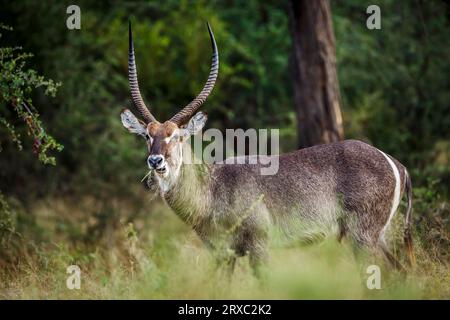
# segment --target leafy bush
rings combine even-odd
[[[27,133],[34,139],[33,148],[34,153],[39,156],[39,160],[45,164],[55,164],[55,158],[47,155],[52,150],[62,151],[62,145],[56,142],[54,138],[46,132],[39,118],[39,114],[32,104],[32,100],[30,96],[32,90],[40,87],[44,88],[45,95],[55,96],[56,91],[60,83],[56,83],[50,79],[46,79],[34,70],[26,67],[26,60],[32,57],[32,54],[21,52],[21,47],[0,47],[0,73],[2,76],[0,82],[0,101],[5,107],[9,107],[15,112],[15,117],[20,119],[28,128]],[[21,151],[22,145],[19,132],[17,133],[15,127],[12,123],[15,119],[6,119],[12,115],[5,110],[2,109],[4,116],[0,116],[0,125],[9,132],[10,138],[17,146]],[[0,23],[0,31],[13,29]],[[5,141],[0,141],[0,146]],[[2,33],[0,33],[0,38],[2,37]]]

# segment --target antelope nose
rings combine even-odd
[[[162,164],[163,160],[163,156],[159,155],[150,155],[148,158],[148,164],[150,168],[155,169],[159,167]]]

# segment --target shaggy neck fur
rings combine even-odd
[[[162,194],[167,203],[175,212],[179,216],[187,223],[192,226],[195,227],[199,225],[205,217],[207,211],[206,209],[209,205],[211,197],[210,190],[208,186],[211,178],[211,168],[206,164],[182,164],[180,170],[179,176],[177,180],[170,189]]]

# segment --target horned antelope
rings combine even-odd
[[[162,198],[185,223],[189,224],[208,247],[214,248],[218,240],[226,236],[226,241],[235,254],[230,261],[233,266],[237,256],[249,255],[250,264],[256,268],[267,256],[268,229],[274,227],[283,231],[286,236],[303,241],[310,241],[332,235],[340,241],[344,237],[349,238],[356,248],[364,248],[379,252],[395,267],[402,268],[399,262],[389,250],[385,241],[385,233],[396,211],[402,196],[406,192],[408,202],[406,211],[404,239],[409,258],[413,261],[411,229],[412,194],[410,177],[405,167],[391,156],[363,142],[350,140],[306,148],[278,156],[279,166],[278,172],[273,175],[260,175],[258,168],[259,164],[234,164],[220,163],[184,164],[182,158],[187,139],[202,130],[207,118],[205,113],[196,113],[211,92],[217,79],[219,64],[218,50],[212,30],[208,23],[208,30],[212,46],[212,62],[207,82],[198,96],[170,119],[164,122],[157,121],[145,104],[141,96],[138,83],[131,24],[129,28],[129,54],[128,69],[132,101],[144,120],[139,120],[127,109],[122,112],[121,119],[126,129],[145,138],[148,146],[147,166],[154,173],[148,180],[149,185],[155,184]]]

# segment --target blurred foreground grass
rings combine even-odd
[[[0,299],[114,299],[327,299],[395,299],[450,298],[450,275],[447,261],[441,261],[430,252],[423,251],[420,239],[416,239],[417,267],[405,277],[399,273],[390,271],[381,263],[382,273],[381,290],[369,290],[366,286],[367,275],[365,271],[368,264],[380,264],[380,261],[356,262],[349,244],[339,244],[332,239],[321,244],[304,247],[271,247],[271,261],[263,271],[264,281],[257,280],[252,274],[246,258],[238,259],[235,272],[230,280],[225,270],[218,268],[213,257],[203,246],[192,231],[186,226],[160,201],[148,203],[132,224],[121,220],[116,228],[99,241],[92,244],[77,240],[77,235],[84,232],[78,228],[88,228],[89,223],[82,212],[83,208],[62,200],[51,200],[35,206],[36,225],[47,233],[39,243],[28,242],[22,256],[11,266],[2,268],[0,272]],[[81,268],[81,290],[69,290],[66,286],[66,268],[74,263]],[[401,255],[401,246],[397,238],[394,248]]]

